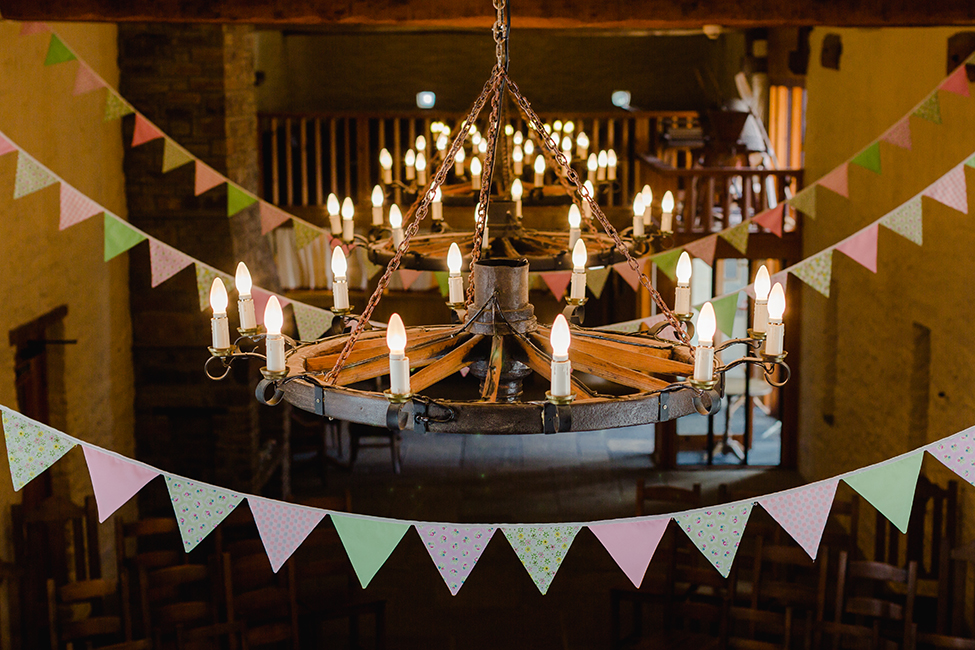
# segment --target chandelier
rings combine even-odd
[[[283,315],[277,297],[269,298],[264,317],[265,331],[257,325],[247,269],[241,262],[237,275],[239,338],[231,343],[227,310],[229,297],[220,277],[211,287],[212,344],[205,370],[213,380],[226,377],[234,360],[258,357],[265,362],[255,396],[263,404],[276,405],[283,400],[318,415],[396,430],[443,433],[519,434],[597,430],[673,420],[692,413],[713,414],[720,408],[724,375],[741,364],[760,366],[771,386],[781,386],[790,378],[783,348],[785,299],[782,285],[771,286],[764,266],[755,281],[756,301],[748,337],[715,344],[716,319],[710,302],[703,305],[696,323],[697,346],[691,344],[694,333],[690,295],[691,262],[685,251],[679,260],[674,310],[667,305],[635,260],[633,250],[647,244],[646,230],[625,240],[607,219],[593,196],[508,73],[509,10],[505,0],[496,0],[497,18],[493,28],[497,62],[476,101],[443,152],[438,166],[404,217],[407,228],[393,222],[392,237],[370,250],[387,249],[389,260],[375,290],[360,314],[349,304],[346,259],[339,246],[333,256],[334,333],[316,341],[295,341],[281,334]],[[532,257],[491,242],[489,232],[496,228],[519,235],[515,200],[492,200],[493,175],[502,129],[502,104],[510,95],[565,187],[605,233],[571,237],[571,249]],[[409,255],[422,223],[442,194],[444,184],[477,118],[490,103],[475,218],[468,257],[463,256],[456,240],[442,246],[447,253]],[[598,263],[608,254],[628,263],[652,298],[663,320],[649,331],[623,334],[582,327],[590,242],[596,242]],[[450,324],[407,328],[395,313],[384,328],[369,321],[394,272],[411,258],[419,265],[436,265],[442,257],[448,268]],[[529,271],[534,263],[572,269],[570,297],[552,324],[539,323],[529,300]],[[722,366],[719,353],[733,345],[743,345],[747,354]],[[461,268],[466,259],[470,274],[465,288]],[[644,216],[635,208],[634,231]],[[783,368],[783,380],[775,380],[776,368]],[[608,242],[610,254],[599,247]]]

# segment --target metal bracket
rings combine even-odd
[[[275,381],[263,379],[258,384],[255,393],[256,399],[262,404],[270,406],[275,406],[281,402],[284,396],[284,391],[279,387]],[[267,391],[268,387],[274,387],[274,392],[270,399],[267,398]]]
[[[413,400],[412,416],[412,428],[415,433],[424,434],[428,433],[427,425],[428,421],[428,403],[418,400]]]
[[[666,392],[661,392],[658,397],[658,411],[657,422],[663,422],[671,419],[669,409],[670,393]]]
[[[566,305],[562,313],[570,324],[581,326],[585,319],[585,307],[582,303],[578,305]]]
[[[572,423],[572,417],[571,404],[554,404],[550,402],[544,403],[543,418],[543,430],[545,434],[551,434],[571,431]]]
[[[401,431],[411,428],[409,425],[411,421],[412,407],[412,401],[397,403],[389,403],[386,414],[386,427],[393,431]]]
[[[324,416],[325,393],[323,387],[319,385],[315,385],[314,387],[315,407],[315,415]]]

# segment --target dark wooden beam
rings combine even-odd
[[[969,0],[940,0],[936,2],[918,2],[914,0],[748,0],[617,0],[609,3],[602,0],[526,0],[514,5],[512,23],[515,28],[573,28],[682,29],[714,24],[729,27],[822,25],[847,26],[975,25],[975,4]],[[495,20],[492,3],[485,0],[269,0],[47,0],[0,0],[0,15],[7,19],[22,20],[189,22],[250,23],[268,25],[395,25],[421,27],[485,28]]]

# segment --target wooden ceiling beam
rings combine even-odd
[[[684,29],[713,24],[732,28],[817,25],[836,26],[902,26],[975,25],[975,4],[969,0],[938,0],[932,3],[913,0],[664,0],[526,0],[513,6],[513,26],[519,28],[573,28]],[[449,28],[487,28],[495,19],[491,2],[483,0],[249,0],[0,0],[0,15],[7,19],[31,21],[170,22],[246,23],[273,26],[299,25],[444,27]]]

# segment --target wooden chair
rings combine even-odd
[[[969,595],[967,576],[970,565],[975,565],[975,541],[953,550],[946,538],[940,546],[941,567],[939,572],[936,625],[934,631],[919,631],[917,637],[917,648],[943,648],[953,650],[975,650],[975,637],[967,627],[966,623],[965,610]]]
[[[120,590],[116,581],[97,579],[73,582],[57,587],[53,579],[49,579],[47,587],[51,650],[59,650],[68,647],[98,648],[116,650],[150,650],[151,644],[148,639],[133,640],[131,620],[129,613],[129,597],[127,581],[123,577]]]
[[[657,484],[651,484],[644,480],[638,480],[636,486],[636,515],[639,516],[699,507],[701,503],[701,483],[696,483],[690,489]],[[662,511],[649,508],[651,502],[671,509]]]
[[[254,540],[235,543],[229,552],[223,555],[224,561],[225,596],[229,621],[239,621],[243,624],[247,648],[270,646],[299,648],[298,610],[295,583],[294,563],[289,560],[276,575],[272,570],[261,540]]]
[[[858,542],[860,511],[860,496],[851,492],[849,499],[835,498],[827,522],[822,539],[822,544],[827,547],[838,550],[846,550],[850,558],[859,558],[863,557],[859,550]]]
[[[922,475],[918,479],[907,534],[903,535],[881,512],[877,511],[877,519],[874,557],[876,561],[897,564],[901,563],[900,540],[906,537],[905,561],[917,561],[919,581],[937,581],[940,564],[941,540],[947,540],[951,549],[957,542],[958,483],[952,479],[944,489]]]
[[[817,642],[825,635],[831,637],[833,650],[837,650],[845,639],[854,639],[874,649],[894,647],[912,650],[916,647],[916,625],[913,620],[917,578],[917,565],[912,561],[903,569],[884,563],[865,561],[849,561],[847,551],[840,551],[833,621],[823,620],[823,600],[817,610]]]

